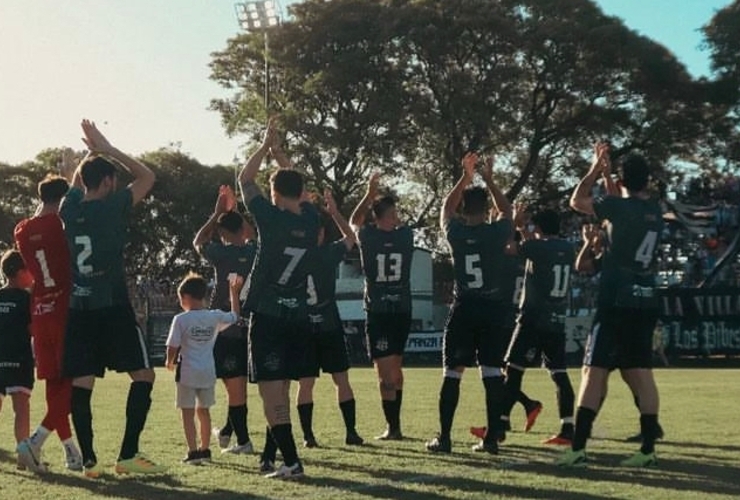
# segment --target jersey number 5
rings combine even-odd
[[[465,273],[471,278],[468,282],[468,288],[473,289],[477,289],[483,287],[483,275],[481,267],[475,264],[479,264],[481,259],[479,254],[465,255]]]

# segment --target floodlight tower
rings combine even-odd
[[[270,92],[269,55],[269,42],[268,29],[279,25],[280,21],[280,7],[277,0],[257,0],[251,1],[234,3],[237,18],[242,29],[249,32],[261,31],[264,39],[264,60],[265,68],[264,91],[264,105],[266,113],[269,117]]]

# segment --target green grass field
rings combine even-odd
[[[0,499],[122,499],[343,498],[465,499],[470,498],[604,499],[608,498],[705,499],[736,498],[740,496],[740,426],[736,425],[740,406],[737,396],[738,370],[690,369],[663,369],[656,372],[662,400],[661,420],[667,438],[658,445],[659,467],[651,470],[627,470],[616,465],[635,450],[635,446],[622,441],[638,429],[638,416],[628,391],[617,375],[612,380],[609,397],[593,431],[598,437],[589,443],[591,465],[585,470],[561,470],[550,464],[560,451],[544,447],[538,443],[559,427],[553,385],[543,370],[531,370],[525,379],[525,390],[546,405],[532,433],[511,432],[498,457],[482,456],[469,451],[475,439],[467,433],[468,426],[484,424],[483,391],[476,372],[470,371],[464,380],[453,432],[453,455],[432,455],[425,451],[424,444],[438,429],[437,404],[441,368],[407,368],[402,426],[407,437],[404,442],[380,443],[371,438],[384,428],[374,374],[370,369],[360,368],[350,371],[358,405],[358,430],[369,442],[361,449],[343,446],[343,427],[329,376],[317,382],[314,426],[321,449],[300,450],[307,477],[290,483],[263,479],[257,470],[258,456],[214,456],[213,464],[196,467],[179,463],[186,450],[178,413],[174,406],[173,374],[159,369],[152,408],[141,446],[150,457],[171,466],[169,474],[156,477],[120,477],[112,471],[122,432],[128,377],[111,373],[97,385],[93,401],[97,452],[109,474],[94,481],[63,469],[61,446],[53,436],[45,445],[45,456],[53,471],[41,477],[15,469],[11,406],[7,400],[0,417]],[[250,386],[250,427],[255,444],[262,446],[264,421],[255,388]],[[43,409],[43,388],[39,385],[33,399],[32,427],[38,423]],[[218,386],[218,406],[212,409],[214,423],[221,424],[225,414],[225,392]],[[523,411],[518,406],[511,415],[515,430],[523,424]],[[570,370],[577,387],[577,370]]]

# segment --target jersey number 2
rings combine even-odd
[[[85,263],[92,254],[92,244],[91,239],[88,235],[75,236],[75,244],[82,246],[82,250],[78,253],[76,261],[78,270],[81,274],[89,274],[93,272],[93,266]]]

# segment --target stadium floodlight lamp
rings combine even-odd
[[[246,2],[236,3],[235,6],[236,15],[242,29],[249,31],[256,31],[279,25],[280,20],[279,11],[279,6],[276,0],[259,0]]]

